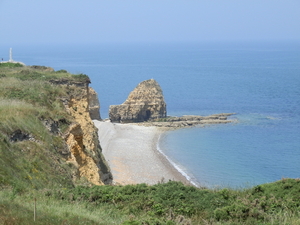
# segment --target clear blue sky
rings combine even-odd
[[[300,0],[84,0],[0,0],[0,43],[12,45],[18,44],[47,43],[81,43],[132,42],[191,42],[230,40],[300,40]]]

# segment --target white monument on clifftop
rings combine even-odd
[[[9,63],[7,62],[12,63],[18,63],[25,66],[25,64],[23,62],[15,61],[12,59],[12,48],[10,48],[9,55],[9,60],[7,61],[1,61],[1,63]]]
[[[10,48],[10,52],[9,57],[9,59],[10,57],[9,62],[13,62],[12,55],[12,48]]]

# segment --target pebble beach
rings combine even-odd
[[[160,136],[163,131],[156,127],[147,127],[130,124],[125,124],[113,123],[106,121],[102,121],[94,120],[93,122],[98,129],[98,133],[100,144],[102,148],[102,153],[107,161],[112,173],[114,182],[116,184],[122,185],[144,183],[151,185],[171,180],[180,181],[186,184],[190,183],[157,149],[157,144]]]

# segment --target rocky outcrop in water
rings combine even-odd
[[[216,124],[224,124],[228,123],[237,122],[237,120],[228,120],[228,117],[235,114],[236,113],[220,113],[222,114],[217,114],[206,116],[189,115],[185,116],[177,117],[165,117],[167,118],[153,120],[149,122],[140,123],[140,125],[147,126],[153,126],[170,129],[176,129],[186,127],[190,127],[198,125],[203,125],[203,126],[207,125]]]
[[[161,87],[159,85],[154,79],[150,79],[142,82],[130,93],[127,99],[123,104],[119,105],[111,105],[109,111],[109,119],[113,122],[141,122],[159,118],[166,118],[166,103],[165,103]]]

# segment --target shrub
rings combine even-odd
[[[63,69],[56,71],[56,73],[68,73],[68,71]]]

